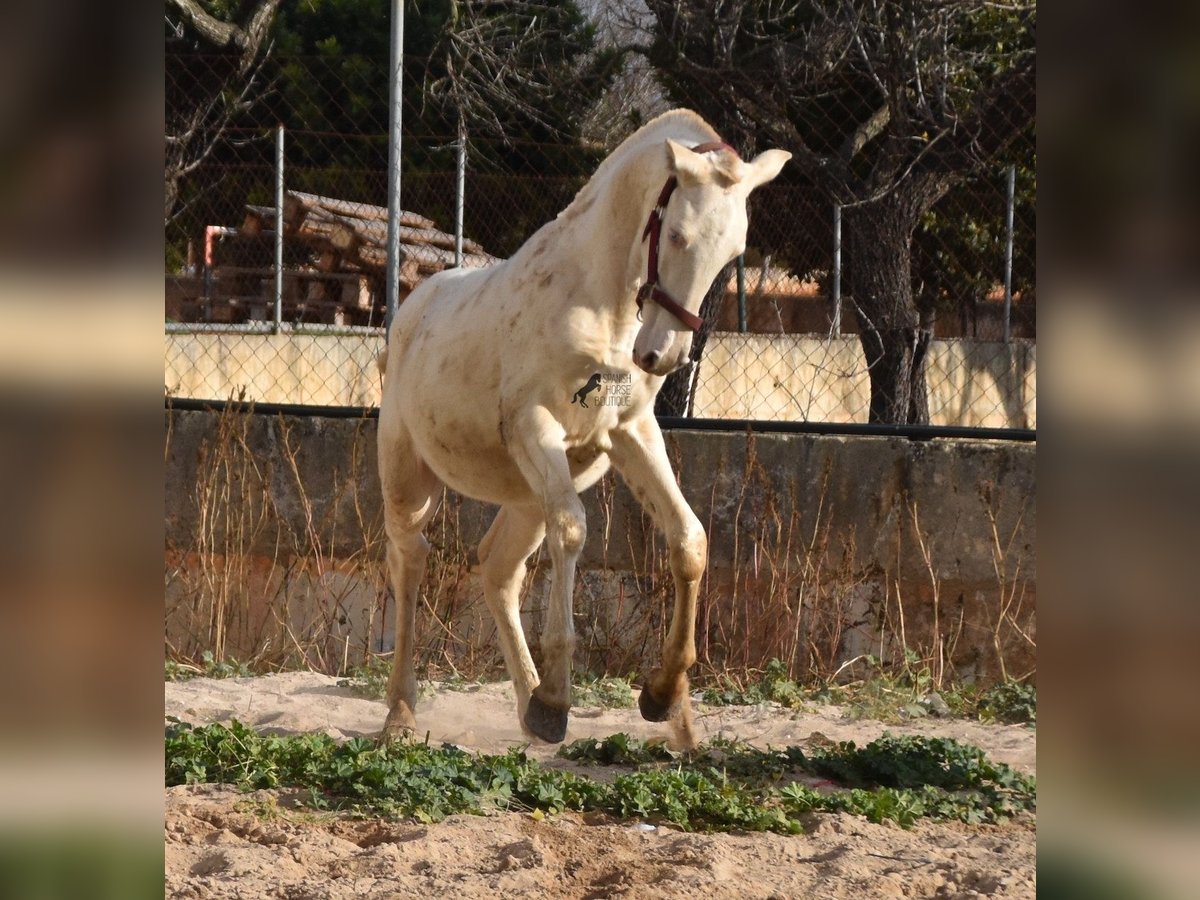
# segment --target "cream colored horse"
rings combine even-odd
[[[514,683],[520,722],[532,734],[551,743],[564,740],[571,697],[574,574],[588,528],[580,495],[614,465],[666,537],[677,595],[660,667],[646,681],[640,698],[641,715],[651,721],[677,720],[680,743],[691,743],[687,670],[695,661],[694,629],[697,595],[707,556],[706,534],[677,487],[652,406],[664,376],[687,361],[699,303],[721,267],[745,249],[747,194],[776,176],[791,154],[771,149],[744,163],[697,114],[679,109],[654,119],[619,146],[561,214],[534,234],[511,259],[486,269],[446,271],[427,280],[404,301],[391,327],[378,429],[378,447],[390,571],[396,602],[396,641],[384,734],[393,735],[415,728],[414,619],[418,591],[429,546],[422,532],[435,510],[444,486],[501,508],[478,550],[485,599],[496,621],[505,662]],[[553,571],[542,644],[543,672],[538,676],[518,616],[526,560],[546,538]],[[573,401],[585,389],[594,393],[588,405]]]

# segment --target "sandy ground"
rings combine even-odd
[[[1032,898],[1035,894],[1035,830],[1030,820],[995,826],[923,823],[908,831],[846,815],[813,815],[806,834],[686,834],[672,828],[565,814],[537,820],[525,813],[455,817],[430,826],[401,821],[356,820],[297,809],[286,791],[239,792],[219,785],[168,788],[166,806],[166,896],[183,898],[381,898],[385,897],[720,898]],[[336,678],[310,673],[289,673],[259,678],[192,681],[166,684],[166,714],[197,724],[237,719],[259,730],[277,733],[325,732],[339,738],[375,734],[383,721],[385,706],[337,686]],[[951,737],[981,747],[991,757],[1033,774],[1036,734],[1029,728],[927,718],[903,726],[848,720],[837,706],[797,712],[765,707],[700,708],[696,723],[702,740],[721,734],[766,747],[852,739],[862,746],[887,731]],[[435,744],[445,741],[489,753],[528,743],[516,723],[511,687],[497,684],[466,690],[439,689],[418,705],[419,722]],[[622,731],[643,737],[665,736],[664,726],[642,722],[636,710],[574,710],[567,740]],[[529,755],[549,762],[557,747],[532,744]]]

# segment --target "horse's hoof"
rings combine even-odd
[[[677,698],[668,703],[664,703],[655,698],[649,685],[643,688],[639,697],[639,709],[644,720],[652,722],[663,722],[672,718],[679,712],[680,702]]]
[[[535,693],[530,695],[528,706],[525,713],[524,724],[531,733],[542,740],[551,743],[558,743],[564,740],[566,733],[568,717],[568,710],[556,708],[545,703]]]
[[[377,741],[382,744],[408,744],[417,742],[417,736],[414,729],[403,726],[386,726],[378,735]]]
[[[401,703],[393,710],[389,712],[380,734],[380,739],[384,741],[406,741],[412,739],[416,731],[416,721],[411,711],[406,704]]]

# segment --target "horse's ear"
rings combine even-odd
[[[666,140],[667,163],[670,172],[682,182],[698,182],[712,179],[712,172],[711,163],[689,148],[671,139]]]
[[[765,151],[746,164],[741,182],[747,193],[759,186],[774,179],[780,172],[784,164],[790,160],[793,155],[789,152],[777,149],[771,149]]]

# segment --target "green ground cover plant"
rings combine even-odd
[[[620,733],[600,741],[584,739],[562,748],[560,756],[577,762],[628,768],[609,784],[532,761],[519,748],[502,755],[473,754],[449,745],[438,748],[415,742],[378,742],[360,737],[340,744],[325,735],[276,736],[260,734],[237,722],[199,727],[173,720],[166,729],[166,784],[227,783],[246,789],[296,787],[307,791],[309,806],[376,815],[410,816],[429,823],[457,813],[483,814],[495,810],[522,810],[544,815],[568,809],[664,822],[689,830],[801,832],[806,813],[843,811],[908,827],[921,817],[991,823],[1037,807],[1035,780],[988,760],[980,750],[943,739],[886,736],[860,749],[846,742],[833,749],[807,753],[795,747],[765,751],[734,742],[715,741],[684,757]],[[834,790],[818,790],[788,778],[803,772],[838,782]]]
[[[579,707],[600,707],[608,709],[632,708],[635,704],[631,676],[619,677],[596,675],[584,672],[576,672],[574,678],[572,701],[573,705]]]
[[[200,665],[194,665],[169,659],[165,660],[165,681],[172,682],[186,681],[198,677],[217,678],[250,677],[256,674],[246,662],[231,659],[217,660],[211,651],[203,651]]]
[[[984,690],[970,684],[945,685],[935,692],[929,671],[916,660],[906,656],[907,664],[898,671],[885,671],[875,657],[863,657],[869,675],[860,680],[842,684],[824,681],[812,686],[803,685],[790,677],[785,663],[773,658],[757,676],[739,680],[727,674],[718,676],[712,684],[700,692],[700,701],[713,706],[775,704],[785,708],[803,709],[806,704],[828,704],[842,706],[848,718],[895,722],[932,715],[946,715],[992,722],[1036,725],[1036,687],[1010,678]]]

